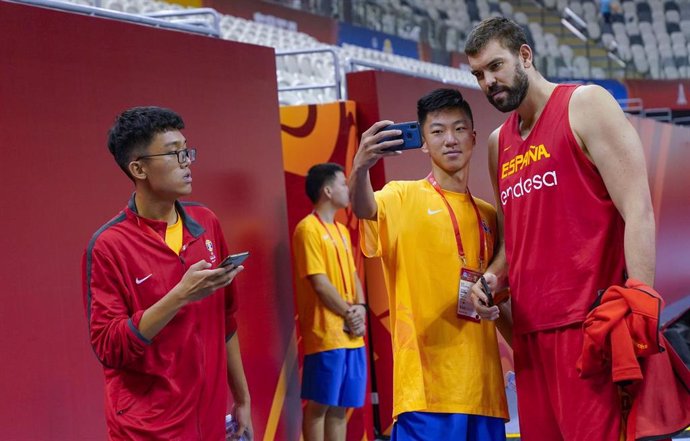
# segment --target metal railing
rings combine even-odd
[[[672,122],[675,124],[679,125],[683,125],[685,126],[690,125],[690,116],[686,116],[682,117],[677,117],[673,118]]]
[[[286,51],[276,51],[276,57],[292,56],[301,55],[307,56],[319,53],[329,53],[333,59],[333,74],[334,82],[330,83],[322,83],[304,84],[278,87],[278,92],[293,92],[317,89],[335,89],[337,100],[347,99],[347,89],[346,84],[343,80],[343,72],[355,72],[361,70],[360,68],[379,70],[397,73],[408,76],[436,81],[441,83],[475,89],[479,88],[473,78],[467,81],[463,81],[446,78],[442,76],[428,73],[420,72],[410,69],[394,66],[388,63],[375,61],[356,57],[346,57],[343,63],[337,48],[331,47],[323,47],[315,49],[290,50]],[[286,71],[291,72],[288,68]]]
[[[607,78],[614,78],[614,67],[613,63],[627,73],[629,69],[629,65],[610,48],[607,47],[602,43],[600,35],[597,39],[591,37],[586,21],[570,8],[566,6],[563,11],[559,11],[556,7],[550,7],[545,4],[543,0],[529,0],[540,8],[540,24],[545,27],[546,19],[546,11],[552,14],[556,14],[560,18],[561,30],[561,36],[565,35],[562,30],[566,30],[582,41],[588,61],[588,76],[592,78],[591,53],[591,48],[595,47],[601,49],[606,52],[607,59],[606,68]]]
[[[162,19],[155,16],[142,15],[116,11],[93,6],[79,5],[67,2],[56,0],[5,0],[11,2],[77,13],[92,16],[113,19],[130,22],[161,28],[182,31],[216,37],[220,37],[219,17],[217,11],[207,8],[202,8],[198,10],[191,9],[183,11],[174,11],[177,16],[183,15],[190,16],[195,14],[208,15],[212,10],[216,15],[213,27],[184,23],[178,23]]]
[[[395,67],[388,64],[371,61],[352,57],[346,59],[346,68],[348,72],[355,72],[357,66],[372,69],[393,72],[409,76],[431,80],[451,85],[461,86],[467,88],[480,89],[475,80],[474,82],[467,82],[455,81],[435,75],[416,72],[412,70]]]
[[[673,122],[672,112],[670,108],[648,108],[644,110],[644,117],[654,119],[662,122],[674,123]]]
[[[619,104],[624,112],[642,116],[644,116],[644,105],[642,99],[638,98],[630,98],[626,99],[619,99],[617,100]]]
[[[680,125],[685,125],[690,124],[690,116],[684,117],[673,117],[673,111],[669,108],[645,108],[643,100],[640,98],[631,98],[627,99],[619,99],[617,100],[623,111],[629,114],[636,115],[641,117],[653,119],[657,121]]]
[[[220,24],[221,16],[215,9],[209,8],[196,8],[192,9],[163,11],[144,13],[143,15],[154,18],[161,19],[167,19],[168,22],[178,24],[196,26],[202,28],[207,28],[215,37],[220,37]],[[212,23],[209,27],[209,21],[203,18],[210,17]]]
[[[342,80],[339,56],[335,49],[331,47],[321,47],[323,48],[302,49],[296,50],[276,51],[276,57],[286,56],[309,55],[320,53],[324,53],[331,54],[333,58],[334,79],[334,83],[326,83],[308,84],[283,87],[278,87],[278,92],[300,91],[318,89],[335,89],[337,99],[339,100],[347,98],[345,89]]]
[[[643,107],[643,103],[642,99],[638,98],[628,98],[624,99],[619,99],[617,100],[623,109],[624,110],[632,109],[635,110],[641,110]]]

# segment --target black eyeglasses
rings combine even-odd
[[[193,163],[196,158],[196,148],[184,148],[186,149],[177,150],[166,153],[140,156],[135,160],[145,159],[155,157],[176,155],[179,164],[183,164],[187,162]]]

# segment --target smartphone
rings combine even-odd
[[[482,276],[480,279],[482,285],[482,289],[487,297],[487,300],[486,305],[490,307],[494,305],[493,294],[492,296],[491,290],[485,278]]]
[[[393,124],[386,127],[381,130],[401,130],[402,134],[398,136],[385,138],[383,141],[402,139],[404,143],[394,147],[383,149],[381,151],[396,151],[421,148],[423,143],[420,128],[418,122],[414,121],[401,123]]]
[[[250,253],[247,251],[239,253],[230,255],[223,260],[219,265],[220,268],[225,266],[232,265],[236,267],[240,265],[248,258]]]

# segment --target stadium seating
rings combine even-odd
[[[347,70],[383,65],[417,75],[476,88],[474,78],[466,71],[354,46],[330,47],[331,52],[281,54],[285,51],[321,49],[325,45],[304,33],[226,15],[221,16],[219,34],[225,39],[272,47],[277,51],[277,73],[281,104],[330,101],[341,95],[334,86]],[[585,21],[587,36],[615,53],[638,75],[670,79],[689,76],[690,72],[690,0],[673,1],[651,0],[624,0],[611,16],[611,23],[604,23],[596,4],[590,0],[543,0],[542,5],[560,13],[567,7]],[[426,20],[431,20],[443,35],[442,47],[448,51],[462,51],[467,30],[484,18],[495,16],[510,16],[523,27],[535,52],[535,61],[546,76],[566,78],[606,78],[607,72],[599,66],[592,66],[588,58],[575,52],[570,45],[561,43],[555,32],[547,32],[542,24],[530,18],[511,2],[491,0],[383,0],[375,4],[368,2],[355,8],[355,12],[372,21],[370,27],[387,32],[407,32]],[[184,9],[179,5],[153,0],[69,0],[77,4],[95,6],[132,14],[153,14]],[[168,18],[168,20],[190,23],[190,19]]]
[[[690,0],[671,1],[653,0],[649,1],[633,0],[623,0],[619,8],[613,12],[610,26],[601,22],[602,18],[597,15],[592,2],[585,0],[570,0],[569,7],[575,11],[583,11],[583,17],[595,32],[589,32],[590,38],[600,41],[603,46],[613,50],[626,62],[631,62],[637,74],[655,79],[675,79],[688,76],[690,32]],[[598,24],[604,25],[598,35],[594,26]]]
[[[220,21],[220,36],[225,39],[276,48],[277,53],[276,64],[280,103],[285,105],[335,101],[340,95],[334,86],[342,87],[337,80],[343,77],[346,70],[357,70],[377,65],[386,66],[412,74],[475,88],[477,87],[474,77],[467,71],[365,48],[345,44],[342,48],[326,46],[307,34],[228,15],[222,15]],[[151,0],[90,0],[70,0],[70,2],[90,6],[98,6],[116,11],[134,14],[147,14],[159,12],[163,10],[183,10],[182,6]],[[442,5],[444,0],[432,0],[434,6]],[[300,50],[305,53],[293,54],[285,54],[285,52]],[[180,21],[180,17],[165,17],[171,21]],[[507,3],[503,7],[507,12],[511,8]],[[319,52],[324,48],[329,48],[330,52]],[[338,57],[337,63],[333,57],[333,52]],[[442,13],[436,8],[439,18]],[[330,84],[334,87],[322,87]]]

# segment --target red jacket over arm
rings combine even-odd
[[[666,342],[659,328],[659,318],[663,304],[660,295],[650,287],[630,278],[624,287],[612,286],[601,296],[601,303],[589,313],[583,325],[584,337],[583,352],[576,366],[582,378],[598,375],[611,375],[612,380],[620,384],[633,399],[632,407],[628,418],[626,439],[630,440],[654,437],[670,436],[681,431],[690,424],[690,372]]]

